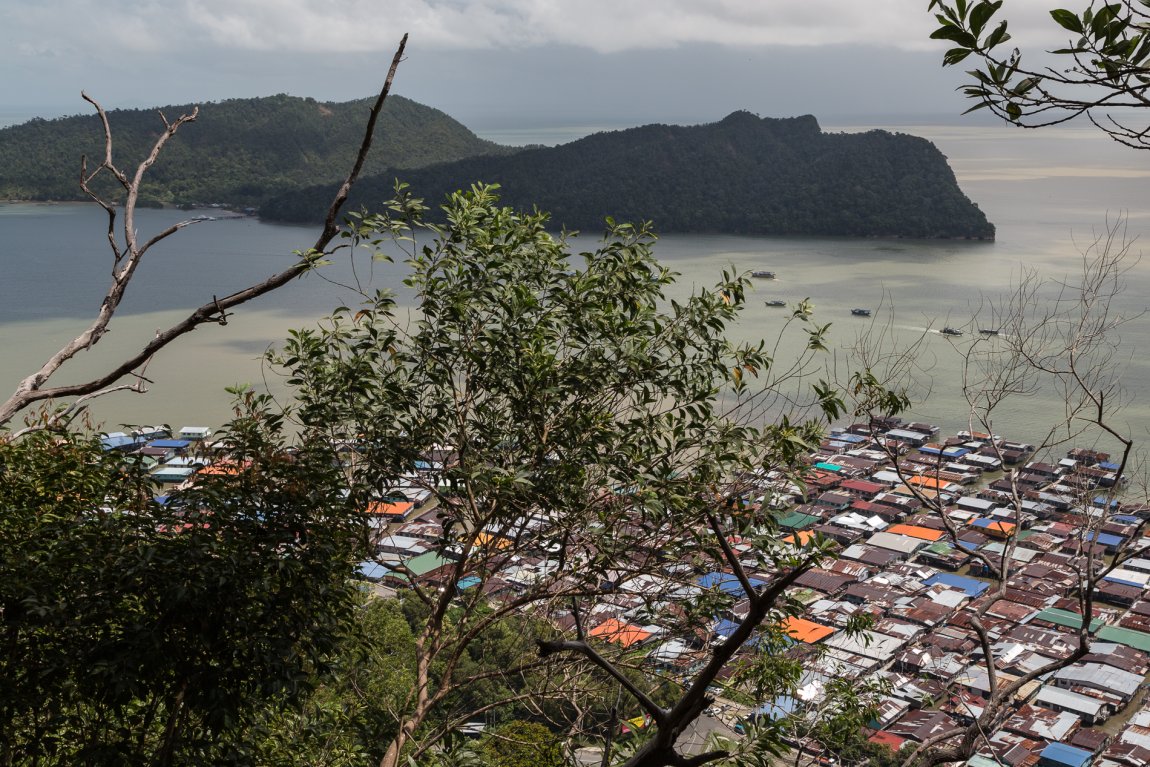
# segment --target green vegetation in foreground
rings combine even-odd
[[[351,199],[352,206],[368,205],[389,197],[397,174],[425,199],[436,200],[479,179],[500,185],[503,202],[518,209],[550,209],[555,226],[598,231],[608,214],[619,220],[653,220],[661,232],[711,232],[740,234],[994,239],[994,225],[962,192],[945,158],[932,143],[917,137],[880,131],[852,134],[824,134],[813,116],[784,119],[759,118],[747,112],[736,112],[717,123],[689,127],[657,125],[597,134],[562,146],[532,149],[506,156],[479,156],[426,168],[362,179]],[[275,197],[260,209],[266,219],[289,222],[314,221],[335,188],[320,186]]]
[[[220,203],[237,207],[258,206],[271,195],[311,185],[341,181],[360,144],[371,99],[334,103],[282,95],[260,98],[238,99],[202,104],[195,124],[186,127],[166,146],[161,161],[151,168],[140,195],[147,204]],[[38,119],[0,130],[0,199],[41,200],[85,200],[78,183],[81,155],[89,157],[90,170],[104,153],[103,129],[94,113],[48,120]],[[477,155],[513,151],[480,138],[443,112],[393,95],[382,112],[365,173],[379,173],[387,169],[408,169]],[[143,160],[165,125],[155,109],[111,110],[108,115],[115,142],[114,157],[123,168]],[[171,121],[192,110],[193,104],[157,108]],[[105,183],[96,187],[108,192],[112,185]]]

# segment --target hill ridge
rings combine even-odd
[[[715,122],[689,126],[653,124],[596,133],[560,146],[531,148],[505,156],[481,156],[362,179],[351,205],[388,199],[396,177],[410,185],[412,191],[434,208],[446,193],[479,182],[500,184],[504,204],[525,209],[535,206],[550,211],[557,227],[597,231],[608,215],[618,220],[653,220],[659,232],[994,239],[994,227],[961,190],[943,154],[927,139],[879,130],[856,133],[824,133],[813,115],[782,118],[761,117],[740,109]],[[330,189],[319,187],[274,197],[260,211],[269,221],[312,221]]]
[[[222,203],[236,207],[261,204],[268,197],[292,189],[340,180],[349,168],[360,143],[371,98],[334,102],[279,94],[256,98],[238,98],[201,103],[199,119],[181,129],[149,172],[141,195],[147,202],[169,204]],[[76,182],[81,156],[103,157],[103,132],[98,117],[93,113],[30,121],[0,129],[0,198],[57,201],[85,199]],[[364,172],[371,174],[394,168],[410,168],[485,153],[508,153],[516,150],[481,139],[446,113],[394,94],[387,100],[375,133],[375,145]],[[142,160],[164,125],[157,111],[171,119],[192,109],[191,103],[144,109],[117,109],[107,111],[114,139],[114,160],[124,168]],[[113,193],[110,183],[102,191]]]

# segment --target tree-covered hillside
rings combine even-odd
[[[396,177],[410,183],[414,192],[435,204],[448,192],[479,181],[501,184],[504,202],[517,207],[539,206],[552,211],[556,225],[599,231],[607,214],[621,220],[650,219],[661,232],[716,232],[762,234],[994,238],[994,227],[960,189],[945,158],[931,142],[913,136],[876,131],[859,134],[830,134],[822,132],[815,118],[761,119],[747,112],[735,112],[718,123],[696,126],[651,125],[623,131],[596,134],[560,147],[531,149],[510,156],[476,157],[424,169],[389,173],[362,182],[352,204],[387,198]],[[313,221],[331,189],[318,188],[276,197],[265,205],[260,214],[275,221]]]
[[[358,148],[371,99],[333,103],[284,95],[201,104],[198,120],[180,132],[151,171],[142,191],[146,200],[171,204],[210,203],[259,206],[270,195],[319,183],[333,183],[343,178]],[[49,120],[38,119],[0,130],[0,198],[42,200],[83,199],[78,182],[81,154],[89,156],[92,167],[103,154],[103,131],[95,113]],[[413,168],[486,153],[504,153],[510,150],[481,139],[443,112],[394,95],[389,99],[376,130],[376,143],[364,172],[375,173],[394,168]],[[109,118],[115,141],[114,158],[123,168],[142,160],[165,125],[155,109],[109,111]],[[193,108],[190,104],[158,108],[170,121]]]

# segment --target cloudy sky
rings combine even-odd
[[[82,88],[109,107],[136,107],[286,93],[334,101],[366,96],[378,89],[400,36],[410,32],[408,55],[397,76],[395,92],[441,109],[479,131],[520,126],[623,125],[655,121],[692,123],[715,120],[737,108],[772,117],[814,112],[823,119],[958,113],[966,106],[955,90],[961,74],[940,68],[942,45],[928,39],[933,23],[925,0],[0,0],[0,116],[52,116],[86,111],[78,95]],[[1057,45],[1041,0],[1006,0],[1016,41]]]

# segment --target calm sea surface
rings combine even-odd
[[[945,127],[934,125],[897,128],[933,140],[949,158],[963,189],[999,228],[995,243],[685,236],[665,236],[657,246],[658,257],[681,273],[685,287],[711,284],[722,268],[773,270],[778,280],[756,282],[756,295],[737,334],[747,338],[775,338],[789,312],[764,306],[763,299],[812,300],[820,322],[831,322],[834,342],[846,348],[867,328],[891,328],[905,343],[930,327],[994,325],[984,303],[1001,295],[1027,266],[1053,280],[1073,280],[1080,266],[1081,252],[1111,219],[1126,215],[1129,238],[1150,235],[1150,158],[1116,145],[1083,128],[1029,132],[1001,127]],[[361,282],[400,288],[403,266],[358,261],[358,271],[344,258],[239,311],[226,326],[204,326],[156,357],[146,373],[154,382],[147,396],[117,394],[93,402],[92,413],[110,429],[122,423],[219,424],[229,416],[228,384],[250,383],[281,392],[274,375],[260,364],[261,353],[284,337],[288,329],[311,322],[355,294],[340,286]],[[89,205],[0,204],[0,388],[5,393],[63,342],[78,333],[98,306],[111,270],[102,213]],[[314,229],[264,224],[252,219],[224,219],[205,222],[177,234],[149,254],[109,336],[87,355],[70,379],[99,369],[213,296],[225,295],[291,264],[294,251],[307,248],[315,238]],[[953,430],[966,425],[966,407],[960,395],[960,351],[973,335],[954,340],[931,332],[923,339],[913,393],[919,401],[913,415]],[[1143,439],[1150,430],[1150,316],[1125,326],[1118,349],[1127,362],[1123,380],[1130,401],[1122,418]],[[1033,441],[1062,410],[1060,399],[1048,393],[1014,402],[998,416],[997,432]],[[1131,269],[1117,307],[1129,315],[1144,312],[1150,303],[1150,262]],[[173,211],[141,211],[138,224],[144,235],[188,215]],[[850,307],[873,308],[874,321],[849,316]],[[842,348],[826,360],[841,372],[848,360]],[[584,235],[575,244],[580,249],[593,248],[593,238]],[[824,130],[864,130],[874,126],[830,126]],[[552,135],[519,139],[552,144]],[[780,357],[794,352],[795,343],[784,343]]]

